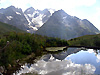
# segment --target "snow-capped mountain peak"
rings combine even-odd
[[[29,8],[24,11],[25,14],[31,14],[36,10],[32,7]]]
[[[13,25],[28,32],[33,33],[39,29],[50,17],[50,15],[51,17],[54,12],[54,10],[52,9],[36,10],[32,7],[31,7],[27,9],[23,12],[22,9],[14,7],[15,6],[9,6],[9,7],[4,9],[0,9],[0,21],[6,23]]]
[[[48,9],[51,14],[52,14],[56,11],[55,10],[50,8],[51,9]]]
[[[52,14],[55,11],[51,9],[44,9],[44,10],[35,10],[34,8],[31,7],[31,8],[29,8],[24,12],[25,17],[26,17],[27,21],[30,23],[28,25],[30,25],[32,27],[33,31],[35,31],[38,30],[49,18]],[[34,27],[36,27],[34,28]],[[34,30],[35,29],[35,30]]]

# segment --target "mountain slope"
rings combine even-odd
[[[71,16],[66,13],[62,10],[59,10],[55,12],[54,13],[48,20],[36,33],[37,34],[43,35],[51,37],[57,37],[63,39],[69,39],[85,35],[89,35],[98,33],[99,31],[94,25],[87,20],[86,19],[82,20],[76,17]]]
[[[95,34],[97,35],[87,35],[76,38],[69,40],[68,42],[70,46],[81,46],[93,48],[97,49],[95,48],[100,48],[100,34]]]
[[[10,25],[0,22],[0,34],[2,34],[6,32],[12,32],[10,31],[19,32],[25,32],[21,30],[11,25]]]
[[[33,27],[33,30],[36,31],[49,19],[52,14],[49,9],[44,9],[43,11],[41,10],[36,10],[32,7],[28,8],[27,11],[26,9],[24,13],[26,18],[29,23],[28,24],[29,27]]]
[[[39,29],[50,17],[52,14],[49,10],[50,9],[46,9],[42,11],[43,10],[35,10],[35,9],[31,7],[25,10],[25,12],[21,11],[23,10],[19,8],[15,8],[14,6],[11,6],[5,9],[0,9],[0,20],[1,22],[9,24],[17,27],[18,28],[28,32],[33,33]]]
[[[17,27],[18,28],[22,29],[23,30],[27,30],[28,28],[27,23],[28,25],[28,23],[24,15],[24,14],[21,9],[16,8],[13,6],[11,6],[5,9],[1,9],[0,12],[0,20],[1,22],[9,24]]]

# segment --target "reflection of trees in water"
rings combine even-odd
[[[66,75],[89,75],[94,74],[95,70],[96,72],[96,67],[92,66],[94,65],[88,64],[83,64],[85,65],[80,64],[76,64],[69,60],[64,60],[68,55],[79,52],[80,51],[82,50],[75,48],[71,48],[66,51],[63,51],[59,53],[55,54],[49,54],[45,55],[38,61],[36,62],[38,63],[33,64],[29,67],[26,66],[28,65],[23,66],[24,70],[19,71],[22,72],[37,72],[38,74],[45,75],[63,75],[61,74]],[[96,54],[100,53],[100,51],[98,50],[93,50],[95,53]]]
[[[100,50],[94,49],[93,50],[95,54],[96,57],[100,52]]]
[[[60,53],[55,53],[44,55],[43,58],[44,61],[47,61],[53,57],[55,58],[52,60],[56,59],[60,60],[64,60],[68,55],[79,52],[81,49],[75,48],[68,48],[67,50],[59,52]]]

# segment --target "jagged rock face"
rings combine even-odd
[[[24,14],[34,14],[32,13],[36,10],[32,7],[29,8],[24,11]]]
[[[49,18],[52,14],[53,13],[49,13],[51,12],[47,9],[43,10],[44,11],[36,10],[35,9],[31,7],[25,10],[25,12],[22,11],[22,9],[15,8],[14,6],[11,6],[5,9],[0,9],[0,21],[5,23],[13,25],[19,28],[28,32],[33,33],[39,29]]]
[[[53,13],[49,13],[51,12],[47,9],[43,10],[44,11],[39,10],[35,10],[35,9],[31,7],[32,8],[27,9],[24,13],[25,13],[25,16],[27,20],[29,23],[28,25],[30,26],[28,27],[33,26],[34,31],[36,31],[49,19],[52,14]]]
[[[0,17],[0,21],[5,23],[10,24],[19,28],[23,30],[27,30],[29,28],[27,26],[28,22],[25,17],[24,14],[21,9],[16,8],[13,6],[11,6],[5,9],[1,9],[0,11],[0,15],[3,15],[1,16]],[[3,10],[3,11],[2,12],[2,10]]]
[[[15,6],[11,6],[5,9],[0,9],[0,21],[11,25],[16,26],[16,27],[31,33],[35,33],[36,32],[38,34],[47,36],[52,37],[57,37],[63,39],[69,39],[85,35],[95,34],[99,32],[97,28],[91,23],[87,20],[86,19],[82,20],[74,16],[74,17],[69,15],[62,10],[57,11],[50,9],[44,9],[43,11],[39,10],[36,10],[32,7],[29,8],[25,10],[25,11],[24,13],[21,9],[17,8],[13,7]]]
[[[74,38],[85,35],[89,35],[98,33],[99,31],[94,25],[87,20],[86,19],[82,20],[76,17],[71,16],[66,13],[62,10],[58,10],[60,11],[56,11],[48,20],[36,33],[38,34],[47,36],[52,37],[57,37],[63,39],[69,39]]]

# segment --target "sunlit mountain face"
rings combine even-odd
[[[74,16],[71,16],[67,14],[67,13],[62,10],[59,10],[55,12],[54,13],[48,20],[44,25],[43,23],[43,25],[36,33],[38,34],[47,36],[52,37],[57,37],[63,39],[69,39],[74,38],[85,35],[89,35],[99,33],[99,31],[92,23],[87,20],[86,19],[82,20]]]
[[[84,19],[82,20],[74,16],[71,16],[64,11],[62,10],[55,11],[54,9],[49,9],[39,10],[35,10],[35,8],[31,7],[27,9],[23,12],[22,9],[18,8],[13,7],[15,6],[11,6],[5,9],[0,9],[0,21],[17,27],[20,29],[21,29],[30,33],[34,33],[45,36],[53,37],[57,37],[63,39],[70,39],[85,35],[90,35],[99,33],[99,30],[90,22],[86,19]]]

